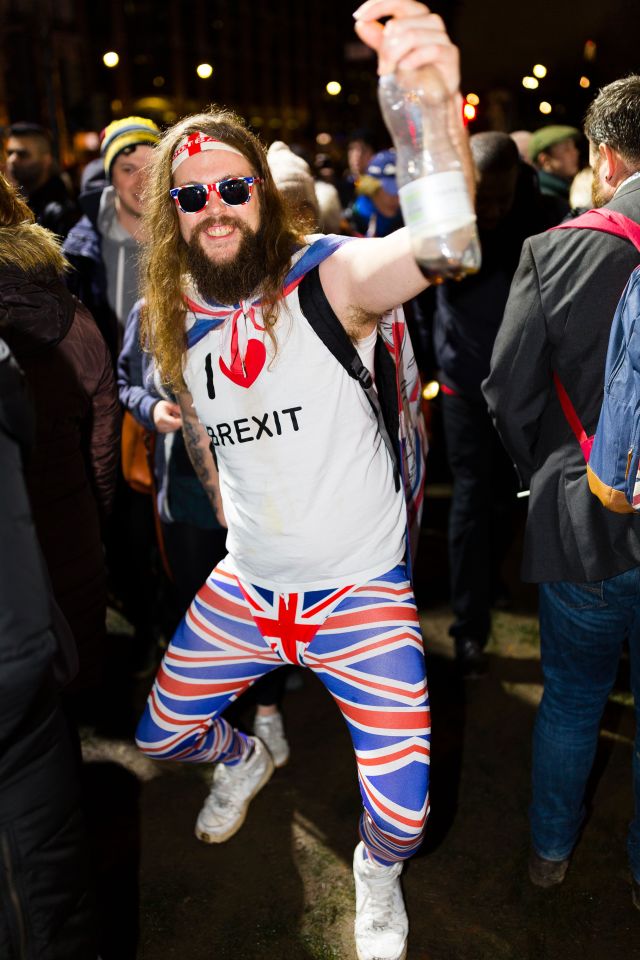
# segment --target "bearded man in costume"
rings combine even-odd
[[[157,148],[149,180],[146,303],[142,334],[163,379],[179,397],[187,446],[198,475],[228,528],[227,554],[195,597],[164,658],[137,733],[138,746],[151,758],[216,763],[211,790],[197,820],[196,835],[205,842],[224,842],[242,826],[250,801],[270,778],[274,765],[260,740],[236,731],[220,716],[225,707],[261,675],[286,663],[311,668],[332,694],[352,737],[364,807],[354,859],[356,890],[356,947],[360,960],[398,960],[406,955],[408,925],[399,881],[403,863],[420,845],[428,812],[429,712],[423,647],[415,602],[407,572],[405,499],[393,460],[368,396],[312,329],[313,317],[330,314],[353,342],[366,373],[373,374],[379,319],[426,287],[405,229],[383,239],[353,240],[342,237],[303,237],[293,223],[273,182],[262,146],[237,117],[221,109],[185,119],[169,130]],[[440,19],[414,0],[369,0],[355,13],[357,34],[379,52],[380,71],[437,66],[450,92],[450,127],[469,178],[471,169],[460,112],[458,55]],[[415,401],[419,383],[413,365],[402,373]],[[392,16],[383,28],[376,20]]]

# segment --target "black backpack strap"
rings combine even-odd
[[[316,334],[351,377],[360,383],[376,416],[380,434],[389,452],[394,468],[394,482],[397,491],[400,487],[399,459],[397,447],[390,437],[398,437],[398,418],[395,371],[393,362],[379,335],[375,349],[377,390],[369,371],[364,365],[353,343],[328,302],[319,277],[319,269],[317,265],[305,275],[298,288],[300,306],[303,314]],[[381,391],[384,387],[384,399]]]

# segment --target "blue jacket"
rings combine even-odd
[[[169,523],[176,521],[190,524],[203,529],[220,529],[210,502],[189,461],[181,429],[171,433],[156,435],[154,467],[158,511],[162,522]],[[117,383],[121,403],[144,428],[154,433],[153,409],[161,399],[174,400],[158,385],[152,356],[141,349],[139,331],[140,312],[144,301],[138,300],[127,319],[122,349],[117,362]]]
[[[69,290],[83,302],[94,318],[115,360],[117,353],[118,330],[116,316],[108,304],[106,271],[102,256],[101,237],[97,227],[97,219],[101,193],[101,189],[80,195],[80,204],[86,212],[69,232],[63,244],[63,252],[73,269],[66,274],[65,281]]]

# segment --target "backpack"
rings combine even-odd
[[[592,437],[587,435],[563,385],[554,372],[554,382],[564,414],[580,445],[586,462],[589,487],[607,509],[617,513],[632,513],[640,509],[640,264],[632,272],[617,306],[611,327],[605,367],[604,396],[596,430]],[[552,229],[576,228],[596,230],[629,239],[640,252],[640,225],[618,212],[598,208]]]

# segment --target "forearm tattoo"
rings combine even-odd
[[[196,474],[215,509],[217,508],[219,495],[213,458],[209,449],[204,449],[202,444],[201,435],[197,423],[183,416],[183,433],[188,454]]]

